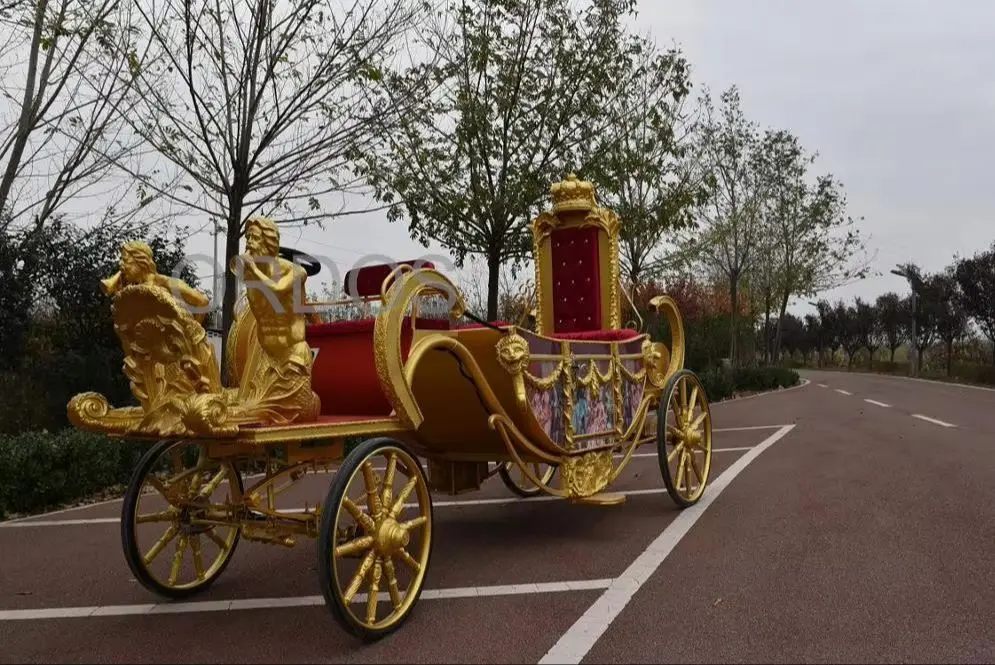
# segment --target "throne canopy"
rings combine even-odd
[[[532,224],[537,294],[536,320],[537,332],[546,335],[568,334],[598,331],[618,330],[620,326],[619,239],[620,221],[613,211],[598,206],[592,183],[580,180],[572,173],[564,181],[553,184],[550,191],[552,210],[541,212]]]

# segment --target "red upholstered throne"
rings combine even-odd
[[[630,339],[638,335],[638,331],[621,329],[618,234],[620,222],[614,213],[597,205],[592,183],[578,180],[572,173],[565,181],[552,185],[551,192],[553,211],[541,213],[532,224],[536,272],[537,298],[536,317],[537,331],[541,334],[561,339],[612,341]]]

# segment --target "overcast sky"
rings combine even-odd
[[[942,269],[956,253],[969,255],[995,241],[995,3],[990,0],[834,0],[640,0],[639,31],[651,33],[661,44],[678,43],[690,60],[695,87],[707,86],[715,95],[733,83],[739,86],[745,113],[762,127],[784,127],[795,133],[807,149],[821,154],[815,168],[833,173],[844,184],[851,216],[864,218],[860,228],[875,259],[872,267],[881,275],[821,295],[832,298],[873,297],[886,290],[908,291],[904,280],[888,273],[898,262],[914,261],[929,271]],[[324,231],[284,231],[283,244],[325,255],[344,271],[364,255],[376,252],[400,259],[419,257],[427,251],[409,238],[404,223],[388,224],[380,213],[336,220]],[[190,251],[212,252],[208,235],[191,242]],[[813,309],[803,304],[791,308],[799,314]]]

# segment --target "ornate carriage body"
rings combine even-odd
[[[460,322],[468,312],[458,289],[430,264],[412,262],[363,268],[347,275],[344,301],[312,304],[312,308],[375,303],[380,311],[364,319],[322,322],[308,313],[275,309],[291,280],[254,271],[259,281],[279,291],[269,305],[247,290],[225,346],[231,385],[222,387],[213,351],[199,322],[166,286],[146,277],[143,283],[115,287],[114,316],[138,406],[114,408],[94,392],[76,396],[68,407],[75,425],[117,436],[158,441],[139,464],[126,497],[122,522],[126,557],[138,580],[157,593],[175,598],[207,588],[226,566],[240,537],[291,546],[299,534],[319,538],[319,577],[327,603],[343,627],[366,639],[375,639],[399,627],[416,603],[431,553],[431,492],[456,494],[479,489],[486,479],[498,473],[509,489],[525,497],[543,493],[578,502],[618,505],[626,497],[605,491],[643,443],[657,446],[663,479],[672,498],[681,508],[698,501],[707,483],[711,452],[711,425],[706,396],[696,377],[683,367],[683,327],[674,301],[663,295],[651,304],[670,323],[670,348],[621,323],[623,291],[619,276],[619,218],[597,204],[592,185],[572,177],[551,187],[552,208],[533,221],[536,297],[535,330],[504,322]],[[324,504],[302,512],[277,508],[276,496],[306,472],[336,466]],[[168,581],[155,574],[137,542],[136,528],[146,522],[165,522],[167,531],[152,547],[152,555],[177,541]],[[446,297],[450,316],[446,319],[422,317],[419,304],[427,297]],[[257,250],[277,227],[262,219],[248,242]],[[138,509],[152,486],[163,510],[145,515]],[[297,274],[298,288],[306,277],[300,267],[273,256],[285,275]],[[208,567],[203,561],[202,539],[213,541],[220,553]],[[186,551],[192,554],[192,582],[181,581]],[[261,470],[251,487],[243,486],[249,470]],[[176,451],[191,443],[197,452],[184,457]],[[365,588],[364,611],[356,611],[361,588]],[[367,439],[346,454],[346,441]],[[225,485],[226,496],[212,498]]]

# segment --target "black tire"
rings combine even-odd
[[[533,497],[542,494],[543,490],[539,487],[534,485],[527,489],[519,486],[511,476],[510,468],[515,466],[515,462],[510,462],[506,463],[500,463],[498,473],[502,481],[509,490],[520,497],[527,498]],[[558,469],[557,465],[550,465],[552,470],[546,480],[547,484],[552,481]]]
[[[413,595],[410,602],[405,597],[403,613],[386,627],[379,629],[372,628],[358,621],[348,609],[340,595],[334,569],[333,551],[336,545],[339,508],[347,492],[354,475],[367,458],[385,448],[395,448],[407,455],[414,472],[427,490],[428,486],[427,477],[418,458],[402,442],[386,437],[378,437],[364,441],[350,452],[336,472],[323,504],[317,546],[317,567],[320,586],[328,608],[342,628],[364,642],[369,643],[382,639],[399,629],[408,619],[417,603],[421,593],[434,546],[434,538],[430,536],[426,556],[416,588],[409,592]],[[430,526],[435,519],[430,493],[428,493],[427,515]]]
[[[179,442],[173,441],[160,441],[144,453],[131,477],[123,502],[121,520],[121,534],[123,550],[127,563],[136,580],[150,591],[160,596],[171,599],[183,599],[199,593],[210,587],[220,576],[231,561],[240,539],[241,530],[236,528],[234,539],[226,557],[212,575],[194,587],[177,588],[164,585],[151,574],[144,564],[143,557],[139,550],[135,528],[135,514],[145,479],[162,455],[170,448]],[[237,479],[239,496],[244,490],[241,474],[236,471],[234,475]]]
[[[699,501],[707,485],[711,458],[711,421],[710,413],[704,421],[706,429],[707,441],[706,465],[703,473],[704,477],[700,485],[701,489],[693,499],[684,498],[677,488],[676,479],[672,477],[668,460],[668,447],[666,435],[667,417],[671,402],[679,383],[684,380],[696,386],[699,392],[705,412],[709,411],[704,387],[695,373],[687,369],[682,369],[677,372],[669,379],[662,392],[660,402],[657,409],[657,443],[658,461],[662,476],[669,495],[678,507],[682,509],[692,506]]]

